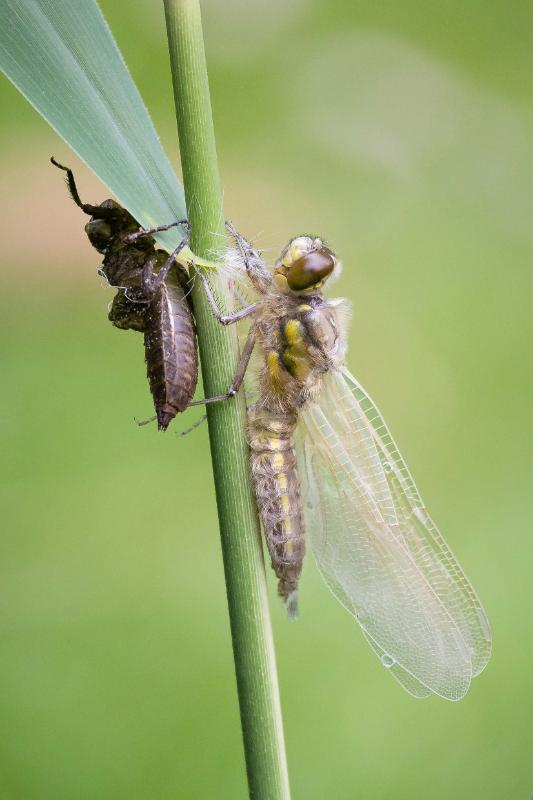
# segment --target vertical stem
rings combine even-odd
[[[243,736],[250,796],[256,800],[288,800],[290,794],[272,633],[267,600],[265,574],[260,535],[249,476],[248,453],[244,432],[246,414],[243,396],[207,407],[212,458]],[[222,203],[199,4],[198,0],[164,0],[184,184],[189,220],[192,227],[191,248],[201,257],[208,257],[211,248],[219,248],[224,230]],[[237,366],[238,350],[235,330],[221,327],[213,317],[198,281],[193,294],[205,392],[208,396],[223,393],[231,384]]]

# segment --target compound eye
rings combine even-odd
[[[111,226],[107,221],[99,219],[93,219],[85,225],[85,230],[90,241],[94,248],[100,252],[102,252],[109,246],[112,236],[112,231]]]
[[[325,280],[333,271],[335,266],[335,259],[329,248],[324,247],[307,253],[297,260],[293,262],[288,271],[286,277],[289,288],[294,291],[301,291],[311,288]]]

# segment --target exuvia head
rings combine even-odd
[[[91,243],[95,249],[101,253],[104,253],[111,242],[113,237],[113,233],[111,225],[109,221],[102,219],[93,219],[85,225],[85,231]]]
[[[274,280],[278,288],[283,292],[296,294],[309,293],[320,291],[324,283],[334,272],[338,264],[336,256],[324,243],[319,237],[300,236],[291,240],[282,253],[274,269]]]
[[[98,207],[91,207],[91,212],[92,218],[85,226],[86,233],[93,247],[101,253],[105,253],[110,244],[116,236],[122,236],[132,232],[138,230],[138,224],[125,208],[112,199],[104,200]],[[148,246],[154,241],[146,237],[149,241]],[[147,242],[143,242],[141,246],[147,246]]]

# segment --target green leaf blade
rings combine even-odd
[[[164,224],[187,217],[183,189],[159,141],[153,124],[119,50],[95,0],[76,2],[69,0],[0,0],[3,21],[0,27],[0,65],[8,77],[28,100],[143,226],[152,226]],[[171,250],[179,241],[180,231],[172,229],[157,238]]]

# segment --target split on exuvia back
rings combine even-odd
[[[407,691],[420,698],[435,694],[454,701],[465,696],[472,678],[485,668],[491,653],[491,629],[476,593],[427,512],[410,473],[376,405],[345,366],[349,304],[344,300],[325,300],[322,287],[340,268],[335,254],[318,236],[298,236],[287,245],[272,271],[267,269],[256,249],[231,226],[227,226],[236,246],[229,254],[231,278],[240,296],[255,292],[255,301],[228,316],[222,314],[205,277],[201,278],[214,314],[225,325],[250,317],[251,323],[232,388],[218,400],[233,396],[240,388],[253,350],[259,349],[260,361],[248,419],[251,471],[262,525],[281,595],[291,616],[297,616],[297,589],[308,536],[321,575],[335,596],[357,620],[367,640],[383,664]]]
[[[159,428],[165,431],[177,412],[185,411],[193,398],[197,382],[198,370],[197,345],[186,270],[174,259],[188,243],[188,221],[175,222],[152,229],[143,229],[126,209],[113,200],[106,200],[99,205],[85,204],[80,199],[72,171],[52,159],[52,163],[66,173],[69,191],[74,202],[92,219],[84,226],[90,242],[104,257],[100,273],[112,287],[118,288],[109,313],[109,320],[118,328],[136,330],[144,334],[147,374],[155,408]],[[187,233],[171,255],[157,249],[152,234],[169,228],[180,224]]]

